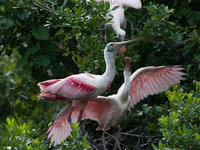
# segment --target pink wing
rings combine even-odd
[[[90,101],[89,101],[84,110],[83,115],[83,119],[89,119],[94,120],[100,122],[102,115],[106,113],[106,112],[110,110],[111,106],[111,105],[107,97],[99,96],[98,97]]]
[[[180,76],[186,75],[186,74],[178,70],[183,70],[186,68],[181,68],[183,67],[176,65],[178,66],[173,66],[167,67],[163,66],[159,67],[146,67],[138,69],[137,71],[132,74],[130,78],[131,80],[130,94],[131,100],[128,110],[141,100],[142,100],[148,96],[149,95],[153,95],[163,91],[165,89],[169,88],[169,86],[171,86],[180,82],[180,80],[183,80],[184,78]]]
[[[56,145],[60,143],[61,141],[66,139],[70,134],[72,130],[71,131],[71,127],[67,119],[73,107],[72,108],[71,103],[68,103],[64,108],[57,116],[52,124],[49,128],[47,132],[47,138],[50,139],[51,142],[49,143],[54,143],[54,145]],[[106,97],[98,96],[98,97],[93,100],[94,101],[89,101],[83,112],[82,120],[85,119],[90,119],[95,120],[99,122],[103,114],[106,113],[106,109],[108,111],[110,107],[110,103],[108,102]],[[77,122],[78,118],[81,108],[81,102],[79,102],[74,108],[71,116],[72,122]]]
[[[112,3],[115,4],[119,4],[119,6],[122,5],[123,6],[127,6],[137,9],[141,9],[142,7],[141,1],[139,0],[112,0]]]
[[[49,80],[38,83],[38,85],[40,88],[42,90],[50,85],[55,83],[61,80],[57,79],[51,79],[53,80]]]
[[[67,119],[71,110],[72,110],[71,103],[68,103],[63,110],[59,113],[54,121],[49,128],[46,134],[47,134],[47,139],[51,139],[50,140],[51,145],[53,142],[54,144],[55,145],[59,144],[62,140],[64,140],[70,135],[71,131],[71,127]],[[72,121],[74,121],[73,119]]]
[[[57,99],[57,100],[54,101],[58,101],[58,99],[72,100],[84,99],[96,91],[96,87],[94,86],[92,81],[95,80],[94,78],[86,74],[82,74],[78,75],[73,75],[63,79],[60,79],[50,80],[39,83],[38,82],[39,87],[40,85],[41,91],[40,97],[52,100]]]

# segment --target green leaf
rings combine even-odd
[[[188,13],[186,17],[189,19],[187,20],[190,25],[193,25],[195,20],[195,14],[193,12],[192,10],[190,13]]]
[[[149,108],[147,104],[144,104],[142,107],[143,110],[145,114],[148,114],[149,110]]]
[[[40,46],[38,42],[37,44],[36,44],[30,48],[27,49],[26,53],[28,56],[31,55],[35,54],[40,48]]]
[[[110,4],[107,0],[105,3],[106,8],[109,9],[110,8]]]
[[[119,6],[115,6],[112,10],[113,11],[119,8]]]
[[[48,28],[41,25],[40,25],[38,30],[34,30],[33,29],[32,34],[36,39],[41,40],[48,40],[49,38],[49,32]]]
[[[10,19],[4,18],[3,17],[0,21],[0,25],[3,24],[7,27],[6,28],[12,27],[14,25],[14,21]]]
[[[16,68],[18,68],[22,67],[26,64],[28,56],[26,55],[22,55],[22,57],[17,61],[17,65]]]
[[[27,10],[22,11],[24,12],[18,12],[17,15],[20,19],[24,20],[25,18],[29,18],[28,17],[31,13],[31,11]]]
[[[43,55],[40,55],[36,57],[35,56],[34,60],[36,63],[44,67],[47,67],[51,62],[51,60],[50,59]]]
[[[191,8],[186,6],[182,6],[181,8],[180,6],[180,12],[185,16],[189,11],[190,13]]]
[[[181,18],[183,16],[181,12],[179,11],[175,11],[173,14],[174,17]]]

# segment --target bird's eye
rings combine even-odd
[[[113,46],[113,44],[110,44],[110,46]]]

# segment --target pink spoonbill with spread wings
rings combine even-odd
[[[144,67],[137,70],[131,75],[130,68],[131,58],[125,58],[126,64],[124,73],[124,77],[125,83],[121,86],[116,94],[107,97],[99,96],[92,100],[90,100],[84,110],[83,114],[82,119],[90,119],[98,121],[99,125],[96,130],[103,130],[102,138],[104,146],[104,134],[105,130],[109,130],[110,126],[112,127],[116,126],[119,122],[121,118],[125,118],[127,110],[132,107],[141,100],[142,100],[149,95],[153,95],[163,91],[164,90],[177,83],[178,83],[185,78],[181,77],[186,74],[180,71],[186,69],[178,65],[174,66],[164,66],[156,67],[152,66],[148,67]],[[69,114],[72,109],[74,110],[72,114],[72,121],[74,122],[77,120],[79,112],[81,109],[81,104],[79,103],[73,108],[69,102],[65,107],[57,116],[54,122],[50,127],[47,133],[49,138],[51,139],[51,142],[59,143],[62,139],[66,139],[69,135],[71,131],[70,125],[67,120]],[[118,135],[119,137],[120,129],[116,138],[116,142],[120,148],[118,140]]]
[[[117,37],[118,35],[119,41],[124,41],[126,32],[125,33],[126,25],[126,19],[124,13],[124,6],[128,6],[137,9],[141,9],[142,7],[141,1],[139,0],[104,0],[104,2],[108,2],[110,3],[110,7],[109,9],[110,11],[107,15],[108,20],[110,18],[112,17],[110,15],[114,16],[113,17],[111,21],[113,23],[106,25],[108,26],[110,26],[115,30]],[[122,51],[122,53],[126,51],[126,47],[124,46],[123,46],[120,51]],[[120,7],[112,11],[113,8],[117,6],[119,6]],[[98,2],[102,0],[94,0]],[[87,0],[87,2],[90,2],[90,0]],[[106,37],[105,40],[106,41],[107,41]]]
[[[115,58],[118,51],[124,44],[127,44],[136,41],[145,40],[146,38],[147,37],[142,37],[140,38],[122,42],[112,42],[107,44],[104,50],[104,54],[106,65],[106,70],[103,75],[95,75],[87,73],[78,74],[76,75],[72,75],[63,79],[58,79],[48,80],[43,82],[37,83],[41,90],[40,97],[41,98],[59,102],[66,101],[70,101],[71,103],[72,108],[68,116],[68,121],[71,125],[71,115],[73,111],[74,108],[78,102],[81,102],[81,107],[78,119],[77,123],[78,122],[80,122],[82,117],[83,111],[89,101],[95,98],[109,88],[109,87],[115,76]]]

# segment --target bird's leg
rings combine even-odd
[[[74,107],[72,107],[72,109],[67,119],[70,125],[72,125],[71,118],[71,117]]]
[[[72,125],[71,118],[72,113],[75,107],[79,102],[78,100],[73,100],[71,103],[72,108],[67,119],[70,125]]]
[[[101,139],[102,139],[102,143],[104,150],[107,150],[105,146],[105,128],[104,128]]]
[[[84,109],[81,109],[77,122],[78,124],[79,122],[79,125],[84,134],[88,135],[87,136],[87,140],[99,150],[104,150],[96,144],[91,138],[87,132],[83,127],[81,123],[81,121]]]
[[[81,124],[80,127],[82,130],[87,136],[87,140],[99,150],[103,150],[103,148],[102,148],[95,143],[91,138],[87,132],[82,126]]]
[[[115,140],[117,145],[119,149],[120,150],[121,150],[121,149],[119,141],[119,136],[121,131],[121,127],[120,129],[119,127],[117,135]]]

